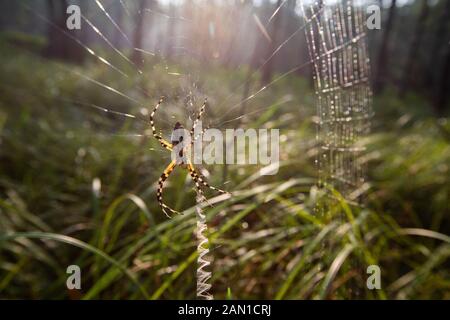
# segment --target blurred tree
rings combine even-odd
[[[235,49],[236,43],[238,40],[238,34],[237,32],[233,32],[233,34],[230,40],[227,48],[225,51],[223,59],[225,67],[230,67],[232,66],[233,56],[234,58],[233,52]],[[244,6],[246,1],[238,1],[237,4],[234,0],[232,3],[231,14],[234,18],[236,22],[237,20],[241,25],[242,18],[244,14]]]
[[[82,28],[79,30],[71,30],[67,28],[66,23],[68,16],[66,12],[68,5],[66,0],[47,0],[48,14],[48,18],[49,22],[47,34],[48,42],[47,46],[45,49],[44,54],[46,57],[60,59],[76,63],[82,63],[85,57],[85,49],[73,39],[71,37],[82,41],[83,37]]]
[[[267,46],[265,56],[266,61],[276,49],[278,42],[278,36],[280,32],[280,28],[282,20],[282,15],[283,11],[281,7],[284,2],[281,0],[277,0],[273,13],[274,15],[270,33],[271,41]],[[270,81],[272,76],[273,70],[274,58],[268,60],[263,67],[262,72],[262,76],[261,80],[263,85],[267,85]]]
[[[3,30],[8,28],[12,26],[17,26],[18,22],[18,13],[21,9],[18,2],[16,1],[0,1],[0,11],[2,14],[0,14],[0,29]],[[8,14],[3,14],[4,13],[5,13],[8,12]]]
[[[293,12],[295,11],[297,4],[297,0],[287,0],[287,9]]]
[[[139,0],[138,4],[138,8],[135,19],[136,23],[136,27],[134,31],[133,38],[133,47],[134,49],[132,54],[131,59],[135,64],[139,66],[143,66],[143,56],[141,51],[135,50],[136,48],[141,49],[143,46],[143,31],[145,19],[145,11],[147,4],[149,7],[149,9],[153,9],[156,5],[157,0]]]
[[[414,68],[418,63],[417,62],[418,53],[420,49],[423,36],[425,32],[427,19],[429,14],[429,9],[428,0],[422,0],[420,12],[413,35],[413,38],[408,52],[408,56],[406,60],[405,67],[402,80],[400,86],[400,96],[404,95],[405,91],[409,88],[411,84],[411,80],[416,78]]]
[[[392,0],[391,3],[386,24],[384,27],[384,31],[383,36],[380,47],[377,60],[374,84],[374,93],[380,93],[384,89],[385,83],[388,77],[387,72],[387,68],[389,57],[389,44],[394,22],[396,13],[396,0]]]
[[[306,61],[310,60],[308,48],[306,40],[306,36],[305,32],[299,32],[298,34],[297,47],[296,54],[298,62],[295,64],[298,66],[304,65]],[[303,17],[297,15],[296,11],[297,5],[297,0],[289,0],[288,3],[289,12],[294,22],[294,30],[297,30],[298,27],[305,25],[306,22],[304,21]],[[306,77],[311,80],[310,82],[313,86],[312,77],[312,63],[307,66],[299,69],[295,72],[300,76]]]
[[[165,42],[165,53],[167,58],[169,59],[173,56],[175,43],[175,31],[178,19],[172,19],[174,20],[169,20],[167,24],[167,30],[166,35],[164,40]],[[177,6],[170,1],[169,2],[169,15],[174,16],[176,16],[177,12]]]
[[[432,88],[436,81],[437,68],[436,67],[437,63],[441,58],[442,54],[443,56],[442,48],[447,46],[447,43],[443,40],[445,37],[448,30],[448,23],[450,19],[450,1],[446,0],[441,0],[439,4],[435,7],[440,13],[437,23],[436,31],[434,33],[433,42],[427,63],[426,70],[426,83]]]
[[[242,100],[240,108],[240,113],[243,114],[246,112],[247,98],[249,95],[252,82],[254,74],[253,75],[254,69],[258,69],[259,65],[261,47],[263,39],[261,32],[257,32],[255,36],[255,42],[253,48],[252,54],[250,57],[249,66],[247,70],[246,80],[244,84]],[[251,1],[248,3],[253,7],[253,2]]]
[[[437,90],[435,106],[436,112],[438,115],[442,115],[445,113],[445,109],[447,105],[450,75],[450,45],[447,44],[443,67],[442,67],[439,79]]]
[[[120,5],[117,5],[116,7],[114,20],[119,28],[122,30],[124,29],[124,12],[123,7],[122,9]],[[123,36],[119,30],[115,29],[114,34],[113,43],[116,48],[120,48],[122,46]],[[120,3],[117,2],[117,4],[120,4]]]

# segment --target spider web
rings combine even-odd
[[[369,185],[366,180],[366,164],[362,159],[365,149],[363,140],[370,130],[370,120],[373,115],[372,110],[372,94],[369,83],[370,75],[370,69],[365,26],[365,8],[362,2],[357,0],[327,1],[320,0],[308,5],[302,2],[302,12],[305,19],[311,22],[305,32],[309,53],[313,61],[313,76],[316,99],[317,125],[316,139],[319,145],[319,150],[316,161],[318,172],[318,186],[328,194],[324,200],[316,203],[315,209],[318,214],[324,214],[337,202],[335,190],[351,204],[361,205],[362,198]],[[327,244],[322,242],[322,249],[326,248]],[[357,296],[361,293],[357,290],[353,293]],[[355,268],[362,268],[356,262]]]
[[[253,70],[248,78],[255,76],[269,63],[276,59],[286,46],[296,41],[302,33],[306,37],[309,54],[308,58],[277,75],[267,84],[250,88],[244,96],[235,93],[246,88],[247,82],[243,80],[236,85],[232,93],[218,100],[215,92],[210,92],[201,84],[200,73],[193,66],[187,69],[179,68],[171,61],[164,41],[158,44],[158,30],[150,30],[153,40],[139,48],[131,47],[129,31],[137,27],[133,20],[129,26],[121,26],[112,13],[112,9],[118,7],[129,17],[134,13],[131,2],[123,0],[117,1],[95,0],[90,7],[93,11],[82,16],[86,28],[90,28],[97,37],[97,41],[102,41],[127,65],[131,65],[131,70],[92,47],[64,30],[59,30],[83,47],[86,52],[122,78],[127,79],[147,74],[158,68],[164,70],[166,75],[172,77],[171,87],[150,92],[137,80],[134,91],[126,91],[117,84],[98,79],[82,71],[66,69],[91,85],[96,86],[134,106],[137,113],[97,104],[80,98],[81,102],[65,100],[76,106],[85,106],[106,114],[140,121],[142,132],[126,134],[130,137],[144,138],[150,136],[147,118],[149,112],[161,95],[166,95],[170,92],[178,92],[177,96],[168,96],[172,99],[169,111],[158,115],[158,128],[170,132],[175,119],[186,117],[192,119],[206,96],[216,105],[208,110],[213,123],[211,127],[219,128],[230,123],[240,125],[243,120],[266,110],[267,106],[252,110],[243,108],[243,104],[259,97],[280,81],[301,70],[312,67],[316,101],[317,140],[320,150],[317,160],[319,175],[319,187],[331,185],[346,198],[357,201],[367,186],[365,175],[365,166],[360,159],[365,147],[359,142],[369,132],[371,113],[371,93],[368,81],[370,73],[364,24],[364,7],[361,1],[356,0],[301,2],[296,9],[302,13],[303,19],[298,26],[275,46],[273,51]],[[168,15],[165,11],[168,7],[158,9],[146,8],[137,14],[150,15],[161,28],[188,29],[200,24],[199,31],[207,29],[210,34],[216,33],[215,28],[202,22],[208,13],[194,12],[189,17],[178,13]],[[257,17],[249,6],[239,14],[242,24],[258,22],[252,27],[266,36],[255,43],[245,44],[248,52],[268,35],[266,27],[273,22],[287,1],[281,1],[281,5],[274,9],[266,20]],[[182,31],[174,40],[171,55],[198,66],[203,54],[188,45]],[[209,264],[202,260],[199,267],[198,284],[201,294],[209,297],[209,280],[211,273],[203,270]],[[120,47],[113,43],[111,34],[94,22],[102,16],[121,35],[123,43]],[[198,234],[200,240],[199,249],[200,258],[204,259],[208,249],[203,245],[206,238],[203,234],[206,226],[204,219],[200,223]],[[145,64],[141,67],[136,66],[124,52],[124,48],[142,53]],[[148,65],[145,60],[156,56],[161,59],[156,65]],[[50,25],[59,28],[43,14],[33,12]],[[169,159],[170,155],[163,151],[153,150],[163,159]],[[226,19],[230,12],[223,12],[219,18],[228,23],[237,23]],[[210,45],[205,45],[204,49],[214,51],[219,44],[214,42]],[[234,71],[242,71],[244,66],[240,63]]]
[[[317,139],[321,149],[318,156],[317,162],[319,173],[319,186],[330,185],[349,200],[357,200],[367,187],[365,165],[361,160],[361,156],[365,149],[362,140],[369,132],[372,113],[371,103],[372,95],[369,84],[370,71],[366,37],[364,8],[361,1],[351,0],[337,1],[319,1],[312,4],[302,4],[302,11],[305,18],[309,23],[306,32],[307,41],[310,55],[313,59],[314,81],[317,110]]]

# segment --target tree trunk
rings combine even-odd
[[[267,47],[267,51],[265,57],[266,61],[276,49],[278,35],[282,19],[282,9],[279,10],[273,20],[271,31],[271,41]],[[264,65],[262,72],[262,85],[267,85],[270,81],[272,76],[273,70],[274,56]],[[281,0],[277,0],[277,2],[274,10],[276,10],[282,5],[283,1]]]
[[[55,0],[47,0],[48,16],[48,20],[53,24],[49,24],[48,27],[47,39],[48,43],[45,52],[45,56],[51,58],[65,58],[64,41],[65,36],[63,32],[66,29],[64,21],[65,10],[64,9],[67,5],[65,0],[60,1],[58,5]]]
[[[143,59],[143,55],[141,51],[135,49],[142,49],[143,38],[143,34],[145,10],[147,4],[147,0],[139,0],[138,7],[138,11],[136,14],[136,27],[134,31],[133,38],[133,49],[134,49],[132,54],[131,59],[137,66],[142,67],[144,62]],[[152,0],[152,4],[154,1]]]
[[[120,49],[122,46],[123,40],[122,38],[123,36],[119,30],[115,29],[114,30],[114,34],[113,43],[116,48]],[[123,26],[124,10],[119,6],[117,6],[116,11],[117,9],[117,13],[115,19],[115,20],[118,26],[123,30]]]
[[[412,78],[416,76],[413,69],[416,64],[416,61],[421,44],[427,19],[429,12],[428,0],[422,0],[422,6],[420,12],[411,44],[409,51],[409,55],[406,61],[403,78],[400,89],[400,95],[403,96],[406,90],[410,87]]]
[[[66,11],[68,6],[66,0],[47,0],[48,13],[48,20],[52,23],[49,23],[47,36],[48,44],[44,51],[44,55],[49,58],[60,59],[76,63],[82,63],[85,56],[85,49],[73,39],[70,38],[70,36],[79,40],[82,41],[82,30],[70,30],[67,28],[66,21],[68,17]]]
[[[179,21],[175,19],[169,19],[168,22],[167,31],[165,39],[165,53],[167,58],[169,59],[173,56],[175,43],[176,43],[175,36],[176,23]],[[170,4],[169,8],[170,10],[169,15],[176,16],[177,14],[177,8],[178,8],[176,4]]]
[[[437,28],[434,36],[434,40],[430,54],[430,58],[428,61],[429,65],[426,72],[426,79],[425,83],[428,84],[428,88],[434,88],[434,84],[436,81],[436,62],[440,59],[442,52],[442,47],[448,45],[442,39],[444,38],[446,33],[448,22],[450,18],[450,1],[446,0],[441,0],[444,2],[439,20],[437,24]]]
[[[396,11],[396,0],[392,0],[388,15],[388,19],[384,28],[384,34],[378,56],[376,67],[376,75],[374,83],[374,93],[380,93],[384,88],[385,82],[388,76],[386,67],[388,64],[389,52],[389,43],[392,31],[392,27],[394,22]]]
[[[445,112],[445,108],[447,104],[450,74],[450,47],[447,46],[444,63],[439,79],[438,87],[438,91],[436,97],[435,108],[437,115],[442,116]]]

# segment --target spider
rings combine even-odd
[[[162,210],[167,217],[171,217],[167,211],[176,214],[181,214],[181,213],[171,208],[164,203],[162,196],[164,183],[175,168],[177,166],[187,169],[192,179],[195,183],[198,194],[203,198],[205,198],[201,187],[207,187],[222,194],[228,194],[228,192],[209,185],[205,178],[197,171],[188,157],[186,156],[194,141],[198,137],[194,137],[194,131],[204,112],[207,104],[207,99],[205,99],[195,120],[190,131],[191,143],[186,145],[183,141],[183,136],[178,136],[175,134],[176,130],[184,129],[182,125],[178,122],[175,124],[172,135],[171,142],[166,141],[162,136],[157,133],[154,122],[154,117],[156,112],[162,103],[164,99],[162,96],[158,102],[150,115],[150,123],[153,136],[158,140],[162,147],[172,152],[175,146],[181,143],[183,144],[178,149],[180,150],[178,156],[173,160],[170,163],[165,169],[158,181],[159,186],[156,195],[157,200]]]

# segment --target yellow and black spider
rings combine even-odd
[[[172,134],[171,142],[166,141],[162,136],[157,133],[154,122],[154,117],[156,112],[163,101],[163,98],[161,98],[150,115],[150,123],[153,135],[163,147],[172,152],[174,147],[181,143],[183,144],[178,149],[180,150],[175,160],[172,160],[166,168],[158,181],[159,186],[156,195],[159,205],[164,213],[170,218],[170,216],[167,212],[168,209],[171,213],[180,214],[179,212],[164,204],[162,196],[164,183],[175,168],[177,166],[187,168],[192,179],[195,183],[198,194],[204,198],[203,192],[201,187],[207,187],[222,194],[227,194],[228,192],[209,185],[201,174],[196,170],[191,161],[186,155],[189,154],[188,149],[193,145],[194,140],[199,137],[194,137],[195,129],[205,110],[207,103],[207,98],[203,103],[199,113],[194,121],[190,132],[191,142],[187,144],[183,142],[183,135],[179,136]],[[183,129],[183,127],[178,121],[174,127],[173,133],[179,129]]]

